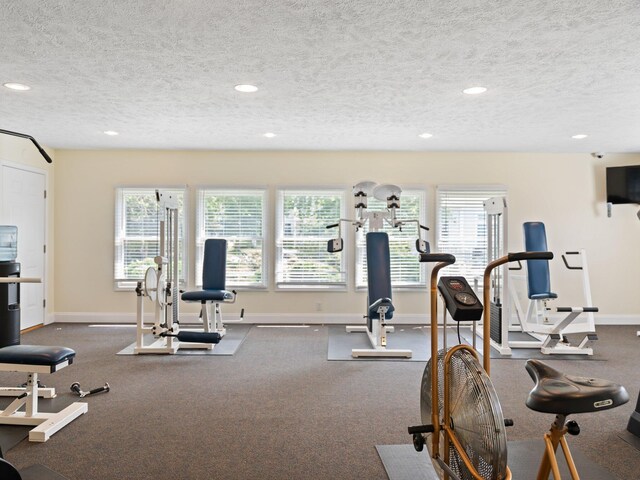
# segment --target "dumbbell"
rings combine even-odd
[[[110,391],[110,387],[108,383],[105,383],[105,385],[91,390],[87,392],[81,390],[79,382],[75,382],[71,385],[70,389],[73,393],[77,394],[80,398],[84,398],[86,396]]]

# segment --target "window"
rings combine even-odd
[[[197,192],[196,221],[196,285],[202,286],[202,269],[204,250],[204,243],[207,238],[222,238],[227,240],[226,282],[228,287],[237,287],[260,288],[266,287],[265,276],[265,235],[264,216],[266,201],[266,191],[261,189],[202,189]]]
[[[278,195],[276,280],[278,287],[295,288],[305,287],[316,288],[326,288],[334,286],[346,287],[346,278],[344,252],[336,253],[327,253],[327,241],[337,235],[335,229],[327,230],[327,225],[336,223],[344,214],[344,190],[279,190]]]
[[[487,263],[487,218],[483,203],[488,198],[499,196],[506,196],[506,188],[501,186],[439,186],[437,192],[437,246],[438,252],[453,254],[456,258],[456,263],[446,268],[446,275],[458,275],[465,276],[471,283],[475,278],[482,284],[483,273]]]
[[[391,279],[393,287],[426,287],[426,275],[425,270],[419,261],[415,242],[418,237],[417,226],[413,224],[409,224],[403,227],[402,232],[397,228],[393,228],[385,223],[382,231],[388,232],[389,240],[391,275]],[[425,192],[421,190],[403,190],[400,199],[400,208],[396,211],[397,219],[402,220],[418,220],[421,224],[425,224]],[[367,287],[366,234],[369,230],[368,221],[364,228],[358,232],[356,242],[356,288],[362,288]],[[368,211],[386,211],[386,201],[381,201],[371,196],[368,199]]]
[[[115,289],[131,289],[135,287],[137,281],[142,280],[147,269],[156,265],[153,260],[159,253],[160,221],[165,219],[165,214],[156,201],[156,188],[116,188],[114,279]],[[186,251],[184,240],[185,227],[184,222],[184,189],[167,188],[160,190],[174,196],[179,202],[178,214],[179,222],[179,247],[180,257],[178,266],[180,281],[184,283],[185,279]]]

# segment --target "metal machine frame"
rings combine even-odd
[[[546,300],[530,300],[525,313],[519,298],[515,281],[526,277],[515,272],[522,270],[522,266],[508,268],[505,264],[496,269],[491,278],[491,285],[494,291],[491,304],[490,329],[491,334],[490,343],[501,355],[512,355],[512,348],[539,348],[543,354],[574,354],[593,355],[592,343],[596,340],[594,312],[598,311],[592,302],[586,251],[582,250],[566,252],[561,256],[567,269],[581,271],[585,307],[557,307],[557,313],[568,313],[563,319],[554,320],[550,318]],[[488,250],[488,262],[506,254],[508,243],[508,209],[505,197],[495,197],[485,200],[484,207],[487,214]],[[584,333],[584,337],[578,345],[568,344],[565,334]],[[532,340],[515,340],[509,337],[510,332],[523,332],[531,336]],[[579,261],[572,265],[567,259],[571,256],[579,256]],[[582,319],[577,317],[584,313]]]
[[[586,251],[582,250],[566,252],[561,255],[565,267],[570,270],[581,270],[583,295],[585,300],[585,307],[557,307],[556,312],[568,314],[562,319],[554,321],[549,316],[550,308],[545,300],[530,300],[527,308],[526,317],[514,288],[512,285],[512,296],[518,323],[511,327],[510,331],[518,331],[518,328],[532,336],[536,340],[515,342],[509,342],[513,348],[540,348],[543,354],[572,354],[593,355],[592,343],[597,340],[594,313],[599,310],[593,306],[590,285]],[[578,345],[569,344],[566,340],[565,334],[585,334]],[[566,257],[576,255],[580,258],[577,265],[570,265]],[[583,314],[582,321],[575,321]]]
[[[146,272],[144,281],[139,281],[136,288],[137,304],[136,341],[133,354],[174,354],[180,349],[199,349],[212,350],[215,344],[207,341],[202,342],[180,342],[179,307],[179,290],[178,261],[179,257],[178,238],[178,203],[171,195],[156,191],[156,198],[159,206],[164,212],[164,219],[160,221],[159,244],[159,255],[154,258],[157,267],[149,267]],[[197,333],[216,334],[221,337],[226,333],[217,306],[213,318],[213,325],[207,306],[202,308],[203,331]],[[144,315],[144,302],[145,296],[154,303],[154,321],[152,325],[145,324]],[[153,334],[153,341],[147,344],[144,337]]]
[[[376,182],[366,181],[359,183],[353,187],[354,203],[356,220],[340,218],[338,223],[327,226],[327,228],[338,228],[338,237],[328,241],[328,251],[332,253],[341,252],[344,244],[342,236],[341,223],[347,223],[355,227],[356,233],[368,223],[370,232],[376,232],[381,230],[385,223],[393,228],[401,228],[405,225],[415,223],[418,233],[416,248],[419,252],[427,252],[429,248],[427,241],[422,239],[421,230],[429,230],[428,228],[420,224],[419,220],[398,220],[395,213],[400,207],[400,200],[401,188],[395,185],[387,184],[376,185]],[[366,325],[348,325],[345,330],[349,333],[355,332],[367,334],[371,347],[366,349],[352,349],[353,358],[364,357],[398,357],[411,358],[413,352],[408,349],[387,349],[387,333],[394,332],[394,327],[386,325],[386,314],[389,308],[383,304],[377,308],[378,318],[371,318],[371,329]],[[379,200],[387,202],[387,209],[382,211],[368,210],[367,198],[372,195]],[[367,306],[371,305],[371,301],[378,300],[367,298]]]
[[[7,425],[20,425],[35,426],[29,433],[29,440],[33,442],[45,442],[54,434],[80,416],[88,411],[88,403],[80,402],[74,402],[59,412],[51,413],[38,411],[38,397],[51,398],[55,397],[55,389],[39,387],[38,373],[52,373],[69,365],[69,361],[64,361],[53,366],[48,365],[11,364],[5,363],[0,364],[0,371],[23,372],[29,375],[25,386],[15,400],[0,412],[0,424]],[[18,410],[24,406],[24,411]]]

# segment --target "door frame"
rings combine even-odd
[[[43,253],[44,258],[43,267],[42,283],[43,289],[43,298],[47,306],[43,310],[43,321],[42,326],[47,325],[54,322],[47,321],[50,316],[48,312],[50,304],[48,292],[48,268],[49,255],[52,251],[50,247],[49,236],[49,214],[48,216],[50,194],[49,181],[49,174],[48,170],[43,169],[20,163],[6,160],[0,157],[0,187],[4,183],[4,166],[42,175],[44,176],[45,189],[48,194],[44,200],[44,245],[46,245],[46,252]],[[4,206],[2,197],[0,195],[0,212]]]

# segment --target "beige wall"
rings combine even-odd
[[[612,219],[606,216],[604,173],[606,165],[640,164],[640,155],[609,155],[601,161],[586,154],[448,153],[349,152],[83,151],[61,150],[56,152],[55,257],[55,307],[57,313],[92,312],[135,313],[135,293],[113,291],[114,187],[119,186],[168,186],[175,185],[266,186],[270,188],[270,207],[272,213],[276,186],[341,186],[347,189],[360,180],[428,187],[428,226],[435,226],[435,187],[439,184],[502,184],[508,186],[510,246],[512,250],[522,249],[521,225],[524,221],[540,220],[546,223],[550,248],[557,252],[581,248],[588,250],[594,303],[607,315],[640,314],[640,251],[637,247],[640,236],[640,222],[636,216],[637,206],[615,206]],[[322,302],[323,314],[359,314],[364,310],[365,294],[351,288],[346,292],[274,292],[242,292],[234,311],[245,306],[249,319],[251,314],[317,314],[317,302]],[[577,278],[563,272],[554,264],[552,268],[552,284],[566,304],[580,304]],[[398,313],[421,314],[428,311],[426,291],[394,293]]]
[[[55,249],[54,238],[55,227],[54,216],[54,184],[55,180],[54,175],[56,162],[53,150],[43,146],[53,160],[54,164],[48,164],[30,140],[6,135],[0,135],[0,162],[5,162],[22,165],[39,170],[46,174],[47,180],[47,241],[48,251],[45,268],[45,274],[46,290],[45,297],[47,301],[47,315],[51,315],[55,312],[54,295],[54,281],[55,275],[53,253]]]

